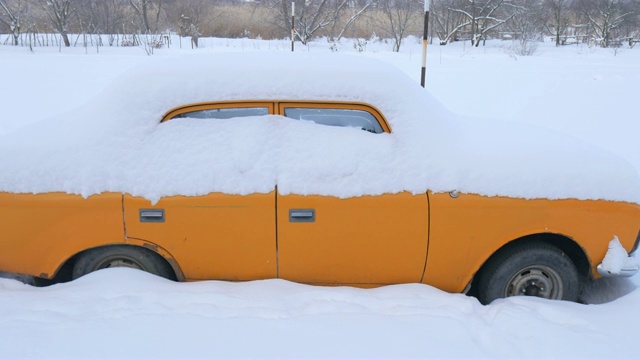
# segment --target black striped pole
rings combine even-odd
[[[291,51],[294,52],[295,29],[295,2],[292,2],[291,5],[292,6],[291,13]]]
[[[424,12],[425,10],[424,19],[423,45],[422,61],[421,76],[421,86],[425,88],[426,68],[427,53],[428,35],[428,26],[429,14],[430,0],[424,0]]]

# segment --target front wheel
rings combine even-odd
[[[487,304],[496,299],[513,296],[534,296],[549,299],[577,301],[581,286],[580,277],[572,260],[562,251],[556,247],[544,242],[531,242],[527,243],[511,245],[494,255],[487,263],[480,275],[478,282],[478,298],[482,304]]]
[[[147,249],[126,245],[117,245],[87,250],[79,255],[74,265],[71,278],[75,279],[95,271],[108,268],[119,267],[123,267],[132,268],[144,271],[166,278],[171,279],[175,278],[173,271],[163,258],[157,254]]]

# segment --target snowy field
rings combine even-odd
[[[70,283],[39,289],[10,279],[0,279],[0,358],[118,358],[311,357],[370,358],[374,357],[489,358],[639,358],[636,341],[640,315],[640,278],[597,281],[584,292],[582,304],[527,298],[509,298],[483,307],[476,299],[457,294],[448,294],[428,286],[414,284],[368,289],[313,287],[276,280],[241,283],[209,282],[178,284],[125,268],[95,273]],[[514,56],[509,42],[493,42],[484,47],[472,48],[464,44],[429,47],[427,89],[448,108],[459,114],[533,124],[569,134],[622,156],[640,170],[640,154],[637,143],[640,72],[640,49],[603,49],[577,45],[558,48],[542,43],[533,57]],[[196,53],[243,52],[260,62],[260,52],[288,52],[289,42],[248,40],[202,39],[202,49],[180,49],[176,40],[170,49],[158,49],[150,58],[142,48],[108,48],[34,49],[0,46],[0,108],[0,136],[67,111],[92,100],[124,71],[158,57],[181,57]],[[399,53],[392,53],[390,43],[369,41],[361,55],[393,63],[419,82],[421,46],[417,40],[406,41]],[[331,44],[319,40],[307,46],[297,45],[297,51],[329,53]],[[354,52],[354,41],[344,40],[338,47],[338,52]]]

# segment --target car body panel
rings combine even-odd
[[[216,194],[194,197],[177,196],[164,198],[154,205],[142,198],[108,192],[86,198],[62,193],[28,194],[0,193],[0,215],[6,230],[2,238],[0,264],[3,271],[51,279],[68,259],[87,249],[116,244],[130,244],[151,248],[175,265],[183,280],[219,279],[224,280],[252,280],[278,277],[304,283],[373,286],[394,283],[421,282],[452,292],[462,292],[488,258],[507,243],[534,234],[558,234],[575,241],[589,259],[591,277],[599,277],[594,267],[604,258],[608,242],[615,234],[627,251],[631,251],[637,238],[640,209],[636,204],[607,201],[520,199],[461,194],[454,198],[449,194],[390,194],[343,199],[321,196],[277,195],[277,221],[276,216],[276,192],[267,194],[237,195]],[[291,223],[288,218],[292,209],[315,209],[316,222],[311,223]],[[140,210],[163,209],[166,213],[166,223],[140,222]]]
[[[468,194],[455,194],[454,198],[448,193],[430,194],[431,210],[430,214],[431,224],[429,253],[424,282],[447,291],[460,292],[468,285],[475,273],[490,256],[510,241],[537,234],[559,234],[572,240],[581,247],[591,264],[591,276],[595,278],[599,277],[594,267],[604,258],[608,242],[616,235],[628,252],[632,249],[640,228],[640,207],[635,204],[619,202],[569,199],[561,200],[535,199],[523,199],[500,197],[491,197]]]
[[[142,239],[164,248],[179,266],[185,280],[217,279],[224,280],[247,280],[273,278],[277,276],[276,263],[275,192],[267,194],[233,195],[217,193],[191,197],[179,196],[165,197],[155,204],[143,198],[124,195],[124,214],[127,238]],[[140,210],[153,210],[162,209],[165,213],[165,222],[141,222]]]
[[[0,270],[47,278],[53,277],[65,261],[74,255],[86,249],[107,244],[120,243],[124,242],[124,229],[122,215],[122,193],[104,193],[84,198],[82,196],[63,193],[19,194],[0,192],[0,214],[2,233],[0,237]]]
[[[341,199],[336,197],[289,195],[278,195],[278,257],[280,277],[299,282],[329,284],[367,284],[374,285],[416,282],[421,280],[428,249],[428,199],[426,194],[399,193]],[[291,222],[291,212],[296,210],[315,210],[314,222]]]

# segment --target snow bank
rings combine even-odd
[[[405,191],[420,193],[429,189],[438,192],[456,189],[462,192],[530,198],[560,198],[601,199],[640,202],[640,181],[637,171],[623,160],[598,148],[565,136],[524,125],[458,117],[445,109],[423,89],[396,68],[371,59],[333,54],[261,54],[257,60],[252,54],[223,54],[154,59],[130,71],[97,98],[74,112],[11,132],[0,139],[0,190],[14,192],[34,192],[63,191],[87,196],[105,191],[127,192],[154,200],[174,194],[198,195],[216,191],[238,194],[272,191],[277,184],[280,193],[315,194],[348,197]],[[373,104],[385,115],[392,129],[392,134],[373,134],[348,128],[336,128],[296,121],[277,116],[215,120],[182,119],[159,124],[159,120],[169,109],[189,103],[235,99],[270,99],[359,101]]]
[[[409,284],[369,289],[310,286],[279,280],[269,280],[235,283],[215,281],[176,283],[134,269],[116,268],[95,272],[73,282],[42,288],[27,286],[12,280],[0,279],[0,315],[4,326],[0,328],[1,358],[13,359],[22,358],[115,358],[124,359],[159,358],[191,359],[210,358],[454,358],[515,358],[519,359],[574,358],[637,358],[636,330],[640,315],[635,309],[640,299],[640,292],[636,291],[609,304],[594,306],[528,297],[511,297],[484,307],[474,298],[458,294],[448,294],[427,285]]]
[[[638,265],[635,258],[629,256],[627,252],[621,244],[617,236],[615,236],[609,243],[607,252],[602,262],[598,267],[599,271],[615,276],[624,273],[624,269],[637,269]]]

